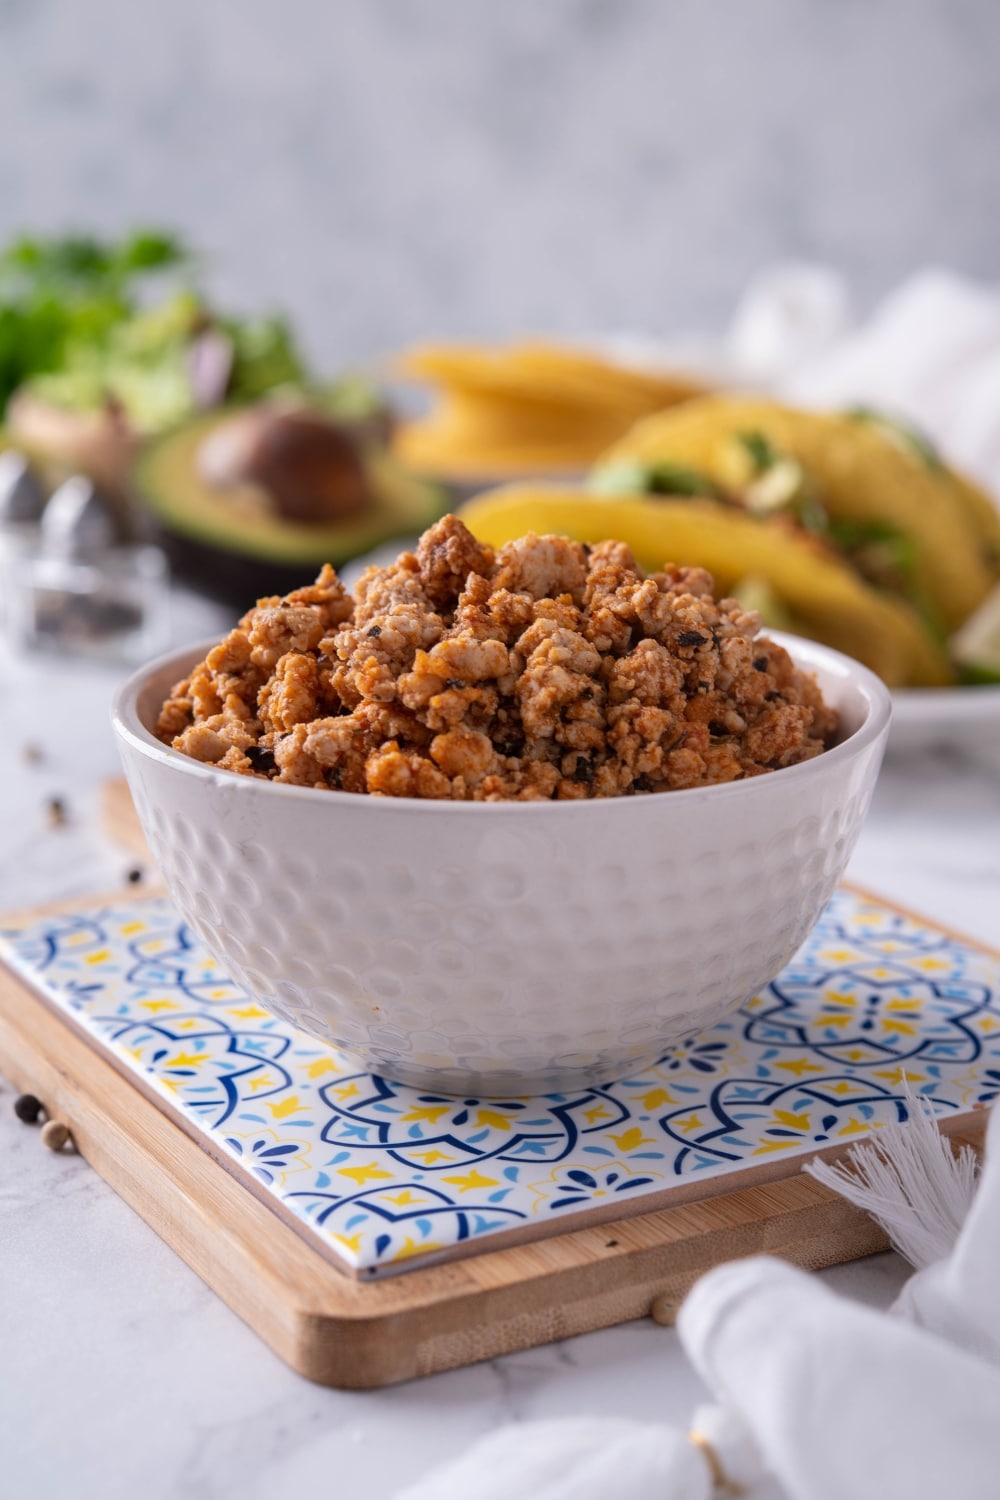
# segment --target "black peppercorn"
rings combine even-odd
[[[62,798],[54,796],[48,799],[46,806],[48,819],[51,826],[56,827],[64,825],[68,820],[66,804]]]
[[[42,1102],[35,1096],[27,1093],[19,1096],[14,1103],[14,1113],[21,1122],[28,1124],[36,1124],[43,1110]]]

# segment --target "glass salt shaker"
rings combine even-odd
[[[142,661],[164,647],[166,632],[167,568],[165,555],[158,547],[123,542],[113,508],[88,478],[73,475],[52,493],[33,524],[7,526],[7,634],[16,646],[111,660]]]

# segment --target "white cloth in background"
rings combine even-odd
[[[801,265],[774,268],[751,282],[738,305],[725,340],[724,367],[732,378],[770,388],[791,377],[794,371],[815,359],[821,360],[853,334],[857,318],[844,277],[822,266]]]
[[[867,320],[857,318],[844,280],[829,268],[791,266],[774,270],[752,284],[739,305],[726,341],[727,364],[733,379],[759,385],[790,401],[822,409],[869,405],[918,426],[939,446],[945,457],[1000,497],[1000,287],[986,287],[947,271],[929,269],[916,274],[882,302]]]

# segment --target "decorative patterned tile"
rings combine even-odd
[[[865,1133],[907,1115],[906,1088],[944,1115],[985,1103],[1000,1092],[1000,959],[849,891],[838,892],[802,950],[775,982],[728,1020],[670,1050],[643,1075],[576,1095],[466,1100],[426,1094],[357,1071],[343,1056],[271,1016],[230,982],[162,897],[0,926],[0,956],[183,1115],[189,1128],[229,1154],[357,1273],[375,1274],[404,1260],[589,1209],[631,1203],[693,1175],[708,1177]]]

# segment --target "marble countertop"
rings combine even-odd
[[[650,1322],[630,1324],[381,1392],[347,1393],[319,1389],[292,1374],[107,1187],[79,1156],[50,1154],[12,1115],[12,1089],[0,1079],[0,1441],[6,1492],[47,1496],[205,1500],[232,1495],[359,1493],[380,1500],[499,1424],[591,1412],[684,1424],[704,1394],[674,1335]],[[0,910],[116,888],[135,860],[104,837],[98,819],[99,783],[119,770],[106,708],[121,669],[0,656],[0,828]],[[1000,772],[956,747],[888,760],[850,874],[854,881],[988,941],[1000,941]],[[886,1307],[908,1272],[898,1257],[886,1255],[824,1273],[828,1283],[849,1296]],[[176,597],[174,638],[191,639],[222,627],[224,614],[198,600]],[[50,827],[45,804],[56,795],[67,805],[66,825]]]

